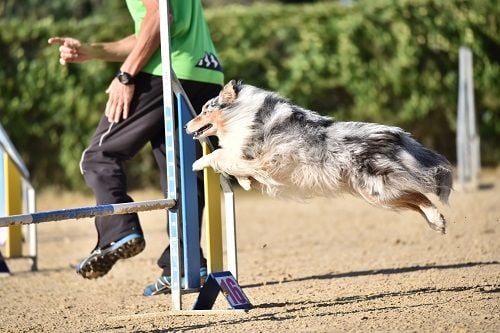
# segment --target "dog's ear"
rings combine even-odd
[[[230,80],[224,87],[220,93],[219,96],[220,103],[227,104],[231,104],[236,100],[237,96],[243,85],[241,80],[235,81],[237,80]]]

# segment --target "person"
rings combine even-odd
[[[157,0],[125,0],[134,22],[135,33],[115,42],[85,43],[73,37],[51,37],[48,42],[52,45],[59,45],[60,64],[81,63],[90,60],[100,60],[121,63],[118,72],[107,89],[108,100],[102,117],[88,147],[84,150],[80,163],[81,171],[87,184],[93,191],[98,205],[129,202],[133,200],[127,193],[127,186],[123,163],[135,155],[149,142],[160,171],[162,192],[167,193],[165,145],[164,129],[159,7]],[[206,22],[204,18],[201,0],[169,0],[169,15],[172,67],[195,110],[199,112],[205,102],[219,93],[224,81],[222,69]],[[132,214],[96,217],[95,222],[98,238],[96,247],[77,266],[77,273],[87,279],[95,279],[106,275],[117,261],[135,256],[145,249],[145,240],[137,214]],[[157,262],[162,271],[159,279],[144,288],[145,297],[169,292],[170,282],[170,248],[166,247]],[[198,176],[199,225],[202,223],[204,196],[202,179]],[[206,277],[206,261],[200,246],[200,277]],[[202,156],[199,150],[196,157]]]

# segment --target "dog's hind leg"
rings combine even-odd
[[[419,212],[426,220],[430,228],[436,231],[438,231],[444,234],[446,227],[446,221],[441,213],[440,214],[437,208],[423,193],[410,193],[404,194],[398,198],[385,203],[387,205],[396,208],[405,208],[413,210]]]

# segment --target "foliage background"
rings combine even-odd
[[[207,1],[206,17],[225,68],[226,79],[239,78],[249,83],[280,92],[298,104],[342,120],[372,121],[401,126],[425,144],[441,152],[454,162],[458,79],[458,48],[463,45],[470,47],[474,55],[475,102],[481,138],[482,164],[497,165],[500,160],[498,145],[500,141],[500,21],[500,8],[496,0],[411,0],[362,0],[343,5],[336,1],[318,1],[307,4],[285,4],[272,1],[247,5],[226,5],[223,0]],[[35,186],[53,185],[77,189],[85,189],[78,167],[79,159],[102,113],[106,99],[105,90],[119,65],[90,62],[84,65],[59,66],[56,47],[48,47],[47,38],[57,35],[75,36],[85,41],[110,41],[132,33],[132,23],[122,1],[77,0],[48,2],[39,0],[0,2],[0,121],[23,157],[31,172]],[[158,184],[157,171],[148,149],[146,149],[128,165],[131,187]]]

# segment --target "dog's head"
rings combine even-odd
[[[243,85],[241,81],[231,80],[223,88],[217,97],[215,97],[205,103],[200,114],[186,124],[186,132],[189,134],[193,134],[195,139],[199,139],[211,136],[217,135],[217,133],[223,126],[224,118],[222,114],[234,104],[241,89]]]

